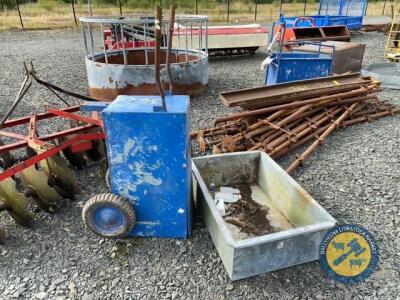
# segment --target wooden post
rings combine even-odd
[[[280,3],[279,16],[282,14],[283,2],[283,0],[281,0]]]
[[[229,22],[229,18],[230,8],[230,0],[227,0],[227,22]]]
[[[257,19],[257,10],[258,6],[257,8],[258,3],[257,0],[255,0],[255,22]]]
[[[393,21],[394,17],[394,7],[392,3],[391,5],[391,18]]]
[[[384,3],[382,13],[383,16],[385,12],[386,4],[387,0],[385,0]]]
[[[21,25],[22,29],[24,29],[24,26],[20,10],[19,5],[19,4],[18,0],[16,0],[16,3],[18,12]]]
[[[72,0],[71,2],[72,8],[74,19],[74,20],[76,27],[78,26],[77,21],[75,9],[75,5],[74,4],[75,0]]]
[[[120,15],[122,15],[122,7],[121,0],[118,0],[119,5]]]
[[[307,15],[306,14],[307,0],[304,0],[304,7],[303,16]]]
[[[91,0],[88,0],[88,4],[89,16],[92,16],[93,14],[92,9],[92,5]]]
[[[197,14],[198,16],[198,0],[195,0],[196,16]]]

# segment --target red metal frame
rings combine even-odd
[[[91,141],[96,140],[104,139],[105,135],[102,129],[103,125],[103,121],[96,116],[92,118],[72,113],[81,111],[79,106],[75,106],[59,110],[55,109],[50,109],[45,113],[35,115],[6,121],[0,129],[0,136],[9,137],[18,141],[0,146],[0,153],[7,152],[29,146],[35,149],[40,149],[44,151],[26,160],[21,162],[6,170],[0,174],[0,181],[15,175],[25,169],[69,147],[75,152],[83,151],[90,149],[92,145]],[[87,123],[88,124],[42,136],[37,135],[38,120],[50,119],[54,117],[61,117]],[[28,124],[28,134],[24,135],[17,133],[6,131],[1,129],[16,127],[24,124]],[[58,138],[72,135],[72,134],[78,134],[57,146],[47,142]],[[88,132],[96,128],[102,130],[98,132]]]
[[[110,29],[106,29],[103,31],[105,46],[107,50],[116,50],[124,48],[126,49],[137,48],[143,48],[147,43],[147,47],[155,47],[155,41],[122,41],[120,40],[116,41],[114,33]],[[221,28],[208,28],[207,32],[209,36],[214,35],[238,35],[247,34],[268,33],[268,29],[263,27],[257,28],[244,28],[230,27],[225,26]],[[191,29],[190,31],[194,36],[198,36],[200,34],[205,35],[206,29],[198,30],[200,29]],[[179,29],[175,29],[173,33],[174,36],[186,35],[186,29],[181,28]]]
[[[124,48],[128,49],[135,48],[142,48],[146,46],[147,44],[147,47],[155,47],[155,40],[153,41],[126,41],[122,42],[121,40],[117,41],[115,40],[114,33],[109,29],[105,29],[103,32],[105,46],[107,50],[116,50]]]

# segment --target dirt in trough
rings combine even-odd
[[[239,189],[241,194],[241,199],[234,203],[229,204],[227,210],[224,220],[229,223],[234,225],[240,228],[240,231],[257,236],[265,235],[274,231],[268,219],[267,220],[268,208],[263,206],[252,199],[252,191],[250,185],[244,184],[235,186],[235,188]]]

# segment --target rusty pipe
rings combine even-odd
[[[165,95],[160,76],[160,47],[162,39],[162,10],[160,6],[156,6],[155,15],[155,43],[156,41],[155,48],[155,80],[160,96],[162,100],[162,109],[164,112],[167,110],[166,106]]]
[[[275,124],[265,120],[263,122],[269,127],[260,128],[250,132],[245,133],[244,136],[247,138],[251,138],[266,132],[266,131],[271,129],[275,129],[274,127],[280,128],[281,126],[285,125],[291,121],[294,120],[300,115],[307,110],[311,108],[311,105],[307,105],[305,106],[300,108],[293,113],[282,120]]]
[[[271,156],[274,159],[280,158],[281,157],[289,152],[294,149],[301,146],[322,133],[331,125],[329,124],[327,124],[311,134],[312,135],[308,135],[302,139],[295,143],[290,145],[286,148]]]
[[[386,111],[385,111],[373,114],[366,115],[355,118],[354,119],[345,121],[344,124],[346,126],[352,125],[360,123],[377,119],[390,115],[399,114],[400,112],[400,108],[398,108],[392,109],[390,108]]]
[[[321,107],[319,108],[327,107],[338,106],[347,104],[351,104],[355,102],[360,102],[370,100],[376,100],[379,98],[375,95],[367,95],[365,96],[361,96],[357,97],[349,98],[344,99],[331,102],[324,102],[315,104],[313,107]]]
[[[262,136],[263,142],[264,143],[271,143],[276,139],[280,138],[280,142],[285,141],[287,142],[288,138],[289,137],[285,137],[285,135],[280,132],[276,132],[272,134],[271,134]],[[367,106],[367,103],[363,103],[353,110],[353,113],[355,113]],[[305,128],[306,131],[309,132],[308,128],[308,122],[307,122],[300,124],[295,131],[299,128]],[[298,124],[300,120],[297,120],[289,124],[288,123],[288,128],[292,128]],[[289,145],[286,149],[290,148],[291,149],[298,147],[298,142],[294,143],[296,144],[289,144]],[[279,151],[277,155],[281,156],[280,153],[286,150],[284,149],[281,150],[282,146],[275,145],[278,147],[278,151]],[[303,136],[302,131],[296,133],[296,138],[301,137]],[[307,140],[300,144],[300,145],[304,143],[309,140],[308,135],[307,137],[302,139],[301,142],[305,139]],[[275,157],[276,149],[272,150],[274,151],[271,155]],[[314,120],[314,124],[316,125],[316,124],[320,125]],[[316,131],[320,133],[320,128]],[[312,136],[316,133],[312,133],[311,136]],[[325,125],[323,128],[327,127]],[[339,112],[339,109],[338,111],[335,112]],[[285,152],[286,153],[289,151]]]
[[[286,168],[286,172],[289,174],[295,170],[299,165],[301,165],[304,160],[323,142],[325,138],[331,134],[350,114],[352,110],[354,110],[358,104],[359,103],[354,103],[348,108],[346,108],[345,112],[342,113],[339,118],[338,118],[324,131],[320,137],[315,141],[296,159]]]
[[[329,110],[326,112],[320,114],[295,128],[292,132],[295,134],[295,139],[300,138],[312,131],[314,126],[316,128],[332,118],[331,117],[341,112],[342,108],[339,108],[335,110]],[[273,149],[267,154],[272,155],[276,153],[290,145],[292,141],[283,136],[265,145],[266,150]]]
[[[289,110],[281,110],[279,111],[278,111],[269,116],[265,119],[260,120],[257,122],[253,124],[247,128],[249,131],[254,130],[264,125],[265,125],[265,121],[271,122],[272,121],[286,113]]]
[[[175,19],[175,6],[171,4],[170,9],[170,16],[169,20],[168,37],[167,47],[166,60],[166,65],[169,82],[169,87],[170,93],[172,96],[173,92],[173,77],[170,65],[171,54],[172,44],[173,35]]]
[[[369,93],[367,89],[361,86],[359,89],[348,92],[342,93],[310,99],[301,101],[297,101],[290,103],[269,107],[255,110],[242,112],[240,113],[234,114],[219,118],[216,121],[216,123],[224,122],[237,119],[238,118],[249,117],[276,111],[303,106],[309,104],[314,104],[323,103],[334,100],[340,98],[340,99],[358,96]]]
[[[292,129],[300,123],[304,122],[305,121],[301,119],[297,119],[292,122],[286,125],[285,130],[285,131],[281,131],[270,132],[263,134],[260,138],[263,142],[264,143],[268,143],[279,137],[280,135],[284,135],[285,133],[286,130],[287,132],[288,130],[289,134],[292,134]]]
[[[257,150],[261,148],[267,143],[269,148],[273,148],[270,143],[282,143],[286,141],[288,135],[292,134],[296,135],[304,129],[307,128],[310,122],[313,123],[317,122],[319,119],[326,115],[326,110],[323,112],[321,112],[317,115],[313,117],[309,120],[302,120],[299,118],[287,125],[290,129],[290,134],[285,135],[284,130],[276,130],[275,132],[272,130],[268,131],[261,136],[261,141],[255,144],[250,150]],[[321,110],[323,108],[319,108],[318,110],[313,110],[307,114],[302,113],[304,117],[314,113]],[[295,129],[294,126],[298,126]],[[297,124],[302,123],[299,125]]]
[[[316,131],[309,135],[308,135],[294,144],[289,145],[288,147],[280,151],[274,155],[272,156],[275,160],[276,159],[286,154],[292,150],[306,143],[317,136],[324,132],[330,125],[331,124],[327,124],[322,127],[318,128]],[[353,114],[354,113],[364,108],[366,104],[362,104],[353,110]],[[345,123],[343,123],[342,127],[345,127]]]
[[[225,129],[233,128],[239,126],[239,121],[235,122],[233,122],[228,124],[220,125],[215,127],[207,128],[206,129],[193,131],[190,136],[191,139],[195,138],[201,131],[205,136],[206,136],[213,133],[224,130]]]

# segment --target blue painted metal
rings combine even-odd
[[[349,30],[359,30],[362,26],[363,17],[365,14],[367,6],[367,0],[320,0],[320,3],[317,15],[307,16],[307,18],[313,18],[315,27],[326,26],[343,25],[347,26]],[[296,20],[299,16],[287,17],[281,14],[279,18],[280,23],[286,22],[287,28],[293,28]],[[299,21],[295,27],[311,27],[310,22],[304,21]]]
[[[101,111],[105,109],[110,103],[108,102],[101,102],[87,101],[80,105],[80,110],[83,111],[88,111],[90,112],[95,111]]]
[[[189,139],[189,96],[166,96],[167,112],[160,111],[161,101],[160,96],[118,96],[102,113],[106,137],[112,192],[129,200],[135,208],[137,223],[130,236],[142,236],[184,238],[188,237],[191,231],[192,207],[190,194],[191,178],[191,171]]]
[[[307,18],[312,18],[314,21],[314,27],[329,26],[339,25],[343,25],[347,26],[349,30],[357,30],[361,29],[363,17],[361,16],[320,16],[317,15],[313,16],[307,16]],[[297,16],[293,17],[287,17],[282,14],[279,18],[280,23],[286,22],[287,28],[293,28],[297,18]],[[296,27],[312,27],[310,21],[305,21],[301,20],[297,22]]]
[[[95,209],[91,215],[92,221],[93,226],[95,227],[97,232],[104,235],[109,235],[113,233],[118,233],[126,227],[127,221],[124,213],[115,207],[111,206],[104,205]]]
[[[265,78],[265,84],[268,85],[286,82],[309,79],[330,76],[332,73],[332,64],[334,53],[334,47],[325,45],[319,43],[303,42],[306,44],[316,44],[320,46],[318,53],[296,52],[278,52],[271,55],[273,62],[268,67]],[[327,47],[332,48],[332,54],[321,53],[321,47]]]

